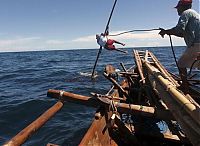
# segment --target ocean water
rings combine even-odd
[[[0,53],[0,145],[1,145],[10,139],[28,125],[49,108],[56,103],[57,99],[52,99],[46,96],[48,89],[55,89],[62,90],[84,95],[90,95],[90,91],[105,94],[111,86],[111,83],[104,78],[102,74],[106,64],[113,64],[116,68],[121,69],[120,62],[123,62],[127,69],[128,68],[134,65],[134,60],[132,54],[133,47],[128,49],[129,54],[123,54],[119,52],[103,50],[99,59],[96,69],[98,76],[95,81],[91,81],[90,74],[91,74],[98,50],[95,49],[85,50],[73,50],[51,51],[29,52]],[[96,109],[67,102],[64,107],[27,141],[24,145],[27,146],[45,146],[48,142],[65,146],[70,145],[77,145],[89,127]],[[172,72],[177,74],[178,73],[170,47],[156,48],[135,48],[141,50],[151,50],[154,54],[167,69]],[[185,48],[185,47],[175,47],[175,52],[178,59]]]

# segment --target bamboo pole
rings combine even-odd
[[[109,107],[110,103],[112,101],[106,98],[94,98],[86,96],[76,94],[68,92],[64,92],[64,91],[50,89],[47,94],[50,98],[51,97],[59,99],[62,98],[63,101],[67,101],[71,102],[85,105],[98,108],[100,105]],[[129,104],[124,103],[114,102],[118,112],[123,113],[128,113],[130,114],[143,116],[154,117],[156,118],[169,120],[173,119],[173,116],[167,111],[160,110],[153,107],[139,105]],[[60,92],[62,92],[62,97],[60,97]]]
[[[103,75],[109,80],[116,86],[117,86],[120,91],[122,91],[123,95],[128,99],[130,99],[129,95],[127,93],[117,82],[117,81],[110,77],[109,76],[109,75],[104,72]]]
[[[112,8],[108,21],[105,29],[104,34],[106,34],[108,32],[109,26],[113,13],[115,7],[117,2],[117,0],[115,0],[115,1]],[[95,61],[94,68],[93,66],[92,74],[91,78],[94,79],[95,67],[96,69],[97,62],[101,53],[101,52],[103,48],[104,47],[100,46],[97,56],[96,60]]]
[[[138,51],[134,50],[134,54],[135,60],[138,70],[139,74],[141,78],[141,81],[144,85],[145,83],[145,79],[142,68],[142,64]]]
[[[125,72],[126,73],[128,73],[126,68],[125,67],[123,63],[120,63],[120,64]],[[134,83],[131,77],[129,76],[127,76],[128,80],[131,82],[132,86]]]
[[[117,97],[110,95],[112,96],[99,94],[97,93],[91,92],[91,95],[96,97],[107,98],[111,100],[116,100],[121,101],[119,100],[124,101],[125,101],[123,98]]]
[[[171,82],[163,77],[160,71],[145,61],[143,62],[147,69],[149,73],[149,79],[154,89],[158,91],[158,96],[160,96],[165,102],[169,109],[183,129],[187,136],[189,138],[193,145],[200,145],[200,139],[199,141],[200,133],[200,111],[199,106],[197,106],[187,99],[187,97],[178,91],[175,86],[171,84]]]
[[[177,82],[177,81],[173,79],[175,78],[172,78],[171,74],[167,72],[167,71],[158,60],[154,55],[153,53],[149,52],[149,54],[156,65],[159,69],[165,76],[165,77],[171,81],[174,85],[178,87],[179,86],[180,86]]]
[[[182,127],[184,132],[188,138],[194,145],[195,146],[197,146],[198,142],[200,145],[200,139],[199,141],[200,134],[198,132],[200,131],[199,128],[199,127],[196,122],[193,121],[189,115],[189,114],[184,111],[181,106],[178,105],[177,102],[172,99],[169,94],[156,79],[152,76],[150,76],[151,83],[154,84],[155,90],[159,91],[159,92],[158,96],[164,100],[166,104],[169,108],[169,109],[175,118],[181,126]]]
[[[162,76],[158,70],[157,69],[146,62],[145,64],[146,66],[155,77],[156,75],[156,77],[160,82],[173,98],[174,99],[178,102],[181,107],[187,111],[196,122],[200,125],[200,111],[199,107],[194,104],[189,100],[187,98],[184,94],[180,93],[175,86],[170,83],[172,82],[168,82],[170,81],[166,79],[162,77]]]
[[[38,118],[25,128],[10,140],[3,145],[4,146],[19,146],[21,145],[32,135],[41,127],[53,116],[63,107],[63,103],[60,101],[57,102],[57,103],[50,108]]]
[[[120,49],[121,48],[115,48],[114,50],[121,52],[125,54],[129,53],[128,52]]]

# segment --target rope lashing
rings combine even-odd
[[[59,100],[62,101],[63,99],[63,95],[65,91],[61,90],[60,89],[59,96]]]

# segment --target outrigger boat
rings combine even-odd
[[[117,72],[115,68],[111,65],[107,65],[103,74],[113,85],[107,94],[95,93],[91,93],[91,97],[67,92],[66,91],[49,89],[47,95],[47,96],[58,99],[57,103],[27,127],[5,144],[7,146],[17,146],[22,144],[53,115],[62,108],[65,101],[81,104],[97,108],[93,121],[87,132],[82,139],[79,145],[82,146],[104,146],[127,145],[139,146],[154,145],[182,145],[189,145],[200,146],[200,92],[192,87],[192,83],[191,81],[189,93],[185,94],[179,89],[180,83],[180,78],[167,71],[153,54],[148,51],[143,51],[133,50],[133,54],[136,65],[127,70],[123,63],[121,63],[123,71]],[[56,144],[50,144],[49,142],[48,146],[56,146]]]

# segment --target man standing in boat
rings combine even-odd
[[[183,37],[187,46],[187,48],[183,54],[178,61],[178,65],[180,73],[181,78],[183,82],[182,87],[187,90],[188,90],[187,73],[187,68],[190,68],[193,64],[197,58],[200,54],[200,16],[195,10],[191,9],[192,5],[192,0],[180,0],[175,8],[177,9],[177,12],[180,17],[177,25],[174,27],[170,29],[164,30],[166,29],[161,29],[161,31],[159,33],[163,38],[165,34],[170,35],[174,35],[179,37]],[[193,67],[200,67],[200,63],[198,62],[196,62]]]
[[[114,45],[114,43],[119,44],[123,46],[125,46],[125,44],[112,39],[108,39],[107,35],[102,33],[100,35],[96,34],[97,43],[102,47],[108,50],[114,50],[119,51],[124,53],[128,53],[127,52],[116,48]]]

